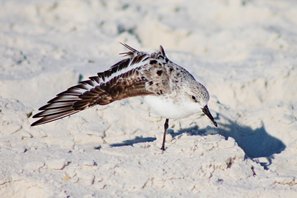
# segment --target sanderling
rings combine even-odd
[[[125,44],[121,44],[129,50],[120,54],[124,55],[125,58],[112,66],[108,70],[99,73],[95,76],[89,77],[89,79],[78,83],[78,85],[71,87],[65,91],[60,93],[54,98],[49,101],[46,105],[39,108],[40,112],[33,116],[33,118],[41,118],[32,124],[32,126],[43,124],[57,120],[76,113],[94,105],[106,105],[115,101],[135,96],[143,96],[146,102],[150,105],[151,109],[165,119],[163,138],[161,149],[165,151],[165,140],[169,119],[174,119],[183,118],[196,113],[205,113],[216,127],[218,126],[208,108],[207,104],[209,100],[209,94],[206,88],[193,77],[187,70],[168,59],[162,46],[160,46],[160,50],[153,53],[148,53],[139,51]]]

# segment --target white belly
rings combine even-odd
[[[197,104],[190,102],[186,101],[182,101],[176,102],[176,100],[169,99],[165,99],[165,97],[159,96],[145,96],[144,98],[146,103],[151,107],[152,111],[161,116],[165,118],[175,119],[182,118],[189,116],[196,113],[201,113],[201,110]]]

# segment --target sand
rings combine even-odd
[[[261,0],[257,1],[249,0],[182,1],[178,0],[152,1],[95,1],[63,0],[59,1],[21,0],[1,0],[0,6],[0,197],[198,197],[297,197],[297,191],[297,87],[297,2],[293,0]],[[29,127],[33,120],[32,115],[51,98],[79,81],[106,69],[119,60],[118,54],[124,50],[118,42],[124,42],[137,48],[151,52],[163,45],[170,59],[186,68],[208,87],[211,97],[209,107],[220,125],[216,129],[205,116],[194,115],[180,120],[170,120],[170,129],[167,139],[167,149],[164,153],[160,150],[164,120],[152,114],[141,97],[115,102],[111,105],[95,107],[59,121],[36,127]]]

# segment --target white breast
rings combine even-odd
[[[163,96],[145,96],[144,98],[146,103],[151,107],[152,111],[161,116],[165,118],[175,119],[182,118],[189,116],[195,113],[201,113],[201,109],[199,107],[196,103],[185,100],[178,100],[170,98],[171,97],[167,98]]]

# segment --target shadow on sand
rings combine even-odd
[[[152,142],[156,140],[156,138],[152,137],[148,137],[136,136],[135,138],[130,140],[126,140],[120,143],[116,143],[109,145],[112,147],[130,146],[133,146],[133,144],[148,142]]]
[[[203,136],[210,135],[219,134],[223,136],[227,139],[230,137],[232,137],[245,153],[246,157],[252,159],[262,157],[266,158],[268,162],[261,162],[260,164],[266,169],[268,169],[268,166],[272,163],[273,155],[282,152],[286,147],[284,143],[280,140],[275,137],[271,136],[266,130],[264,125],[258,128],[254,129],[250,127],[242,125],[228,119],[228,124],[220,124],[218,128],[209,127],[201,129],[196,126],[180,130],[175,132],[172,130],[168,130],[168,133],[172,135],[173,138],[180,135],[185,134]],[[124,141],[120,143],[111,144],[112,147],[127,146],[139,143],[146,142],[151,142],[157,139],[153,137],[140,137],[138,136],[133,139]]]

